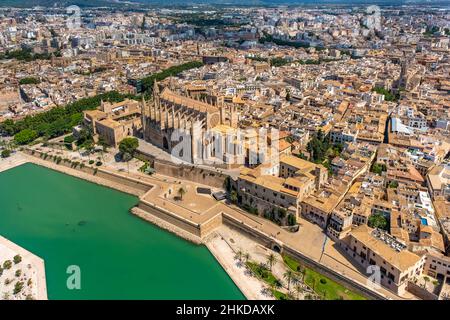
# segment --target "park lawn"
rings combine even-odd
[[[276,287],[279,283],[278,279],[268,270],[264,270],[257,264],[253,262],[247,261],[249,262],[245,262],[252,271],[254,273],[260,278],[268,284]]]
[[[299,272],[301,268],[301,265],[294,259],[289,256],[285,255],[282,255],[283,260],[285,263],[292,271]]]
[[[335,300],[339,299],[350,300],[366,300],[366,298],[345,288],[345,287],[313,270],[309,268],[302,266],[299,262],[292,258],[286,255],[283,255],[283,259],[286,265],[291,269],[296,272],[297,272],[304,268],[305,283],[310,287],[313,288],[316,293],[323,297],[324,296],[326,300]]]
[[[323,297],[327,300],[337,300],[341,299],[346,300],[366,300],[366,298],[345,288],[345,287],[311,269],[307,268],[305,270],[305,283],[309,286],[314,289],[315,292]]]
[[[274,289],[272,289],[272,293],[276,300],[290,300],[288,296],[286,294]]]

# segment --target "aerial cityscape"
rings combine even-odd
[[[63,0],[7,0],[0,2],[0,300],[133,300],[450,300],[450,6],[449,2],[357,1],[204,1],[160,3],[149,0]]]

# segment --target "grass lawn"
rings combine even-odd
[[[272,286],[272,285],[276,287],[280,285],[279,281],[269,270],[261,268],[257,263],[252,262],[248,261],[247,263],[246,261],[247,266],[260,278],[268,284]]]
[[[283,255],[283,259],[286,265],[292,270],[297,272],[304,268],[305,272],[305,282],[309,287],[313,288],[316,293],[323,297],[327,300],[336,300],[340,299],[349,300],[366,300],[366,298],[345,288],[345,287],[336,282],[309,268],[303,266],[297,261],[289,256]]]
[[[273,289],[272,292],[272,293],[276,300],[290,300],[288,296],[284,293],[281,292]]]

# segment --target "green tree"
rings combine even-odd
[[[28,129],[24,129],[16,134],[14,137],[15,142],[20,145],[24,145],[29,143],[33,141],[37,138],[37,132],[34,130]]]
[[[379,213],[374,213],[376,214],[373,214],[369,217],[368,222],[369,227],[374,228],[379,228],[385,230],[389,229],[388,228],[388,221],[384,215]]]
[[[388,186],[390,187],[388,188],[397,188],[399,184],[398,183],[397,181],[391,181]]]
[[[22,257],[19,255],[15,255],[13,258],[14,264],[17,264],[21,262],[22,261]]]
[[[86,151],[88,155],[89,160],[90,158],[90,154],[91,156],[93,149],[94,151],[94,144],[93,140],[88,140],[83,144]]]
[[[385,164],[381,164],[375,163],[372,167],[371,171],[376,174],[381,175],[383,171],[386,171],[386,166]]]
[[[292,214],[289,214],[288,217],[288,225],[292,226],[296,225],[297,221],[296,220],[296,216]]]
[[[295,288],[296,295],[297,301],[299,298],[300,293],[303,291],[302,285],[302,281],[297,277],[293,277],[292,282]]]
[[[274,264],[275,264],[277,260],[276,261],[276,256],[272,253],[271,252],[267,259],[267,262],[269,266],[269,270],[272,271],[272,268]]]
[[[24,284],[23,282],[19,281],[15,283],[15,288],[14,286],[13,294],[15,295],[21,292],[23,288]]]
[[[4,261],[3,265],[3,269],[7,270],[11,268],[12,264],[13,263],[9,260],[5,260],[7,261]]]
[[[122,153],[122,160],[126,162],[127,164],[127,170],[129,174],[129,161],[133,158],[130,153],[124,152],[126,153]]]
[[[134,157],[135,152],[139,145],[139,142],[137,138],[133,137],[128,137],[126,138],[125,138],[120,142],[119,147],[120,152],[122,155],[126,153],[128,154],[132,157]]]
[[[7,149],[3,149],[5,150],[2,150],[1,155],[2,158],[6,158],[10,156],[11,155],[11,151]]]
[[[56,107],[44,112],[42,112],[32,116],[27,116],[21,120],[15,121],[10,119],[6,120],[0,124],[0,132],[9,136],[12,136],[25,129],[30,129],[35,131],[39,137],[45,136],[49,138],[53,138],[59,135],[65,134],[70,132],[74,126],[81,124],[83,118],[82,111],[95,109],[100,105],[101,101],[116,102],[120,102],[127,98],[136,99],[140,99],[136,96],[128,94],[121,94],[116,91],[111,91],[106,93],[100,94],[93,97],[82,98],[64,107]]]
[[[288,269],[283,275],[284,279],[287,281],[288,287],[288,291],[290,291],[290,287],[292,280],[294,276],[294,274],[292,270]]]
[[[240,248],[236,253],[235,255],[235,259],[236,258],[240,261],[241,261],[244,253],[243,252]]]
[[[98,143],[102,148],[103,152],[107,152],[108,150],[109,145],[107,144],[106,140],[102,137],[100,137]]]
[[[23,78],[19,80],[19,84],[21,85],[32,84],[39,84],[41,82],[38,78],[32,77],[25,77],[27,78]]]

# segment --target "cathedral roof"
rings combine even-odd
[[[187,107],[201,112],[214,113],[218,112],[219,110],[218,108],[210,104],[181,95],[172,91],[166,87],[160,95],[160,98],[174,103],[182,105]]]

